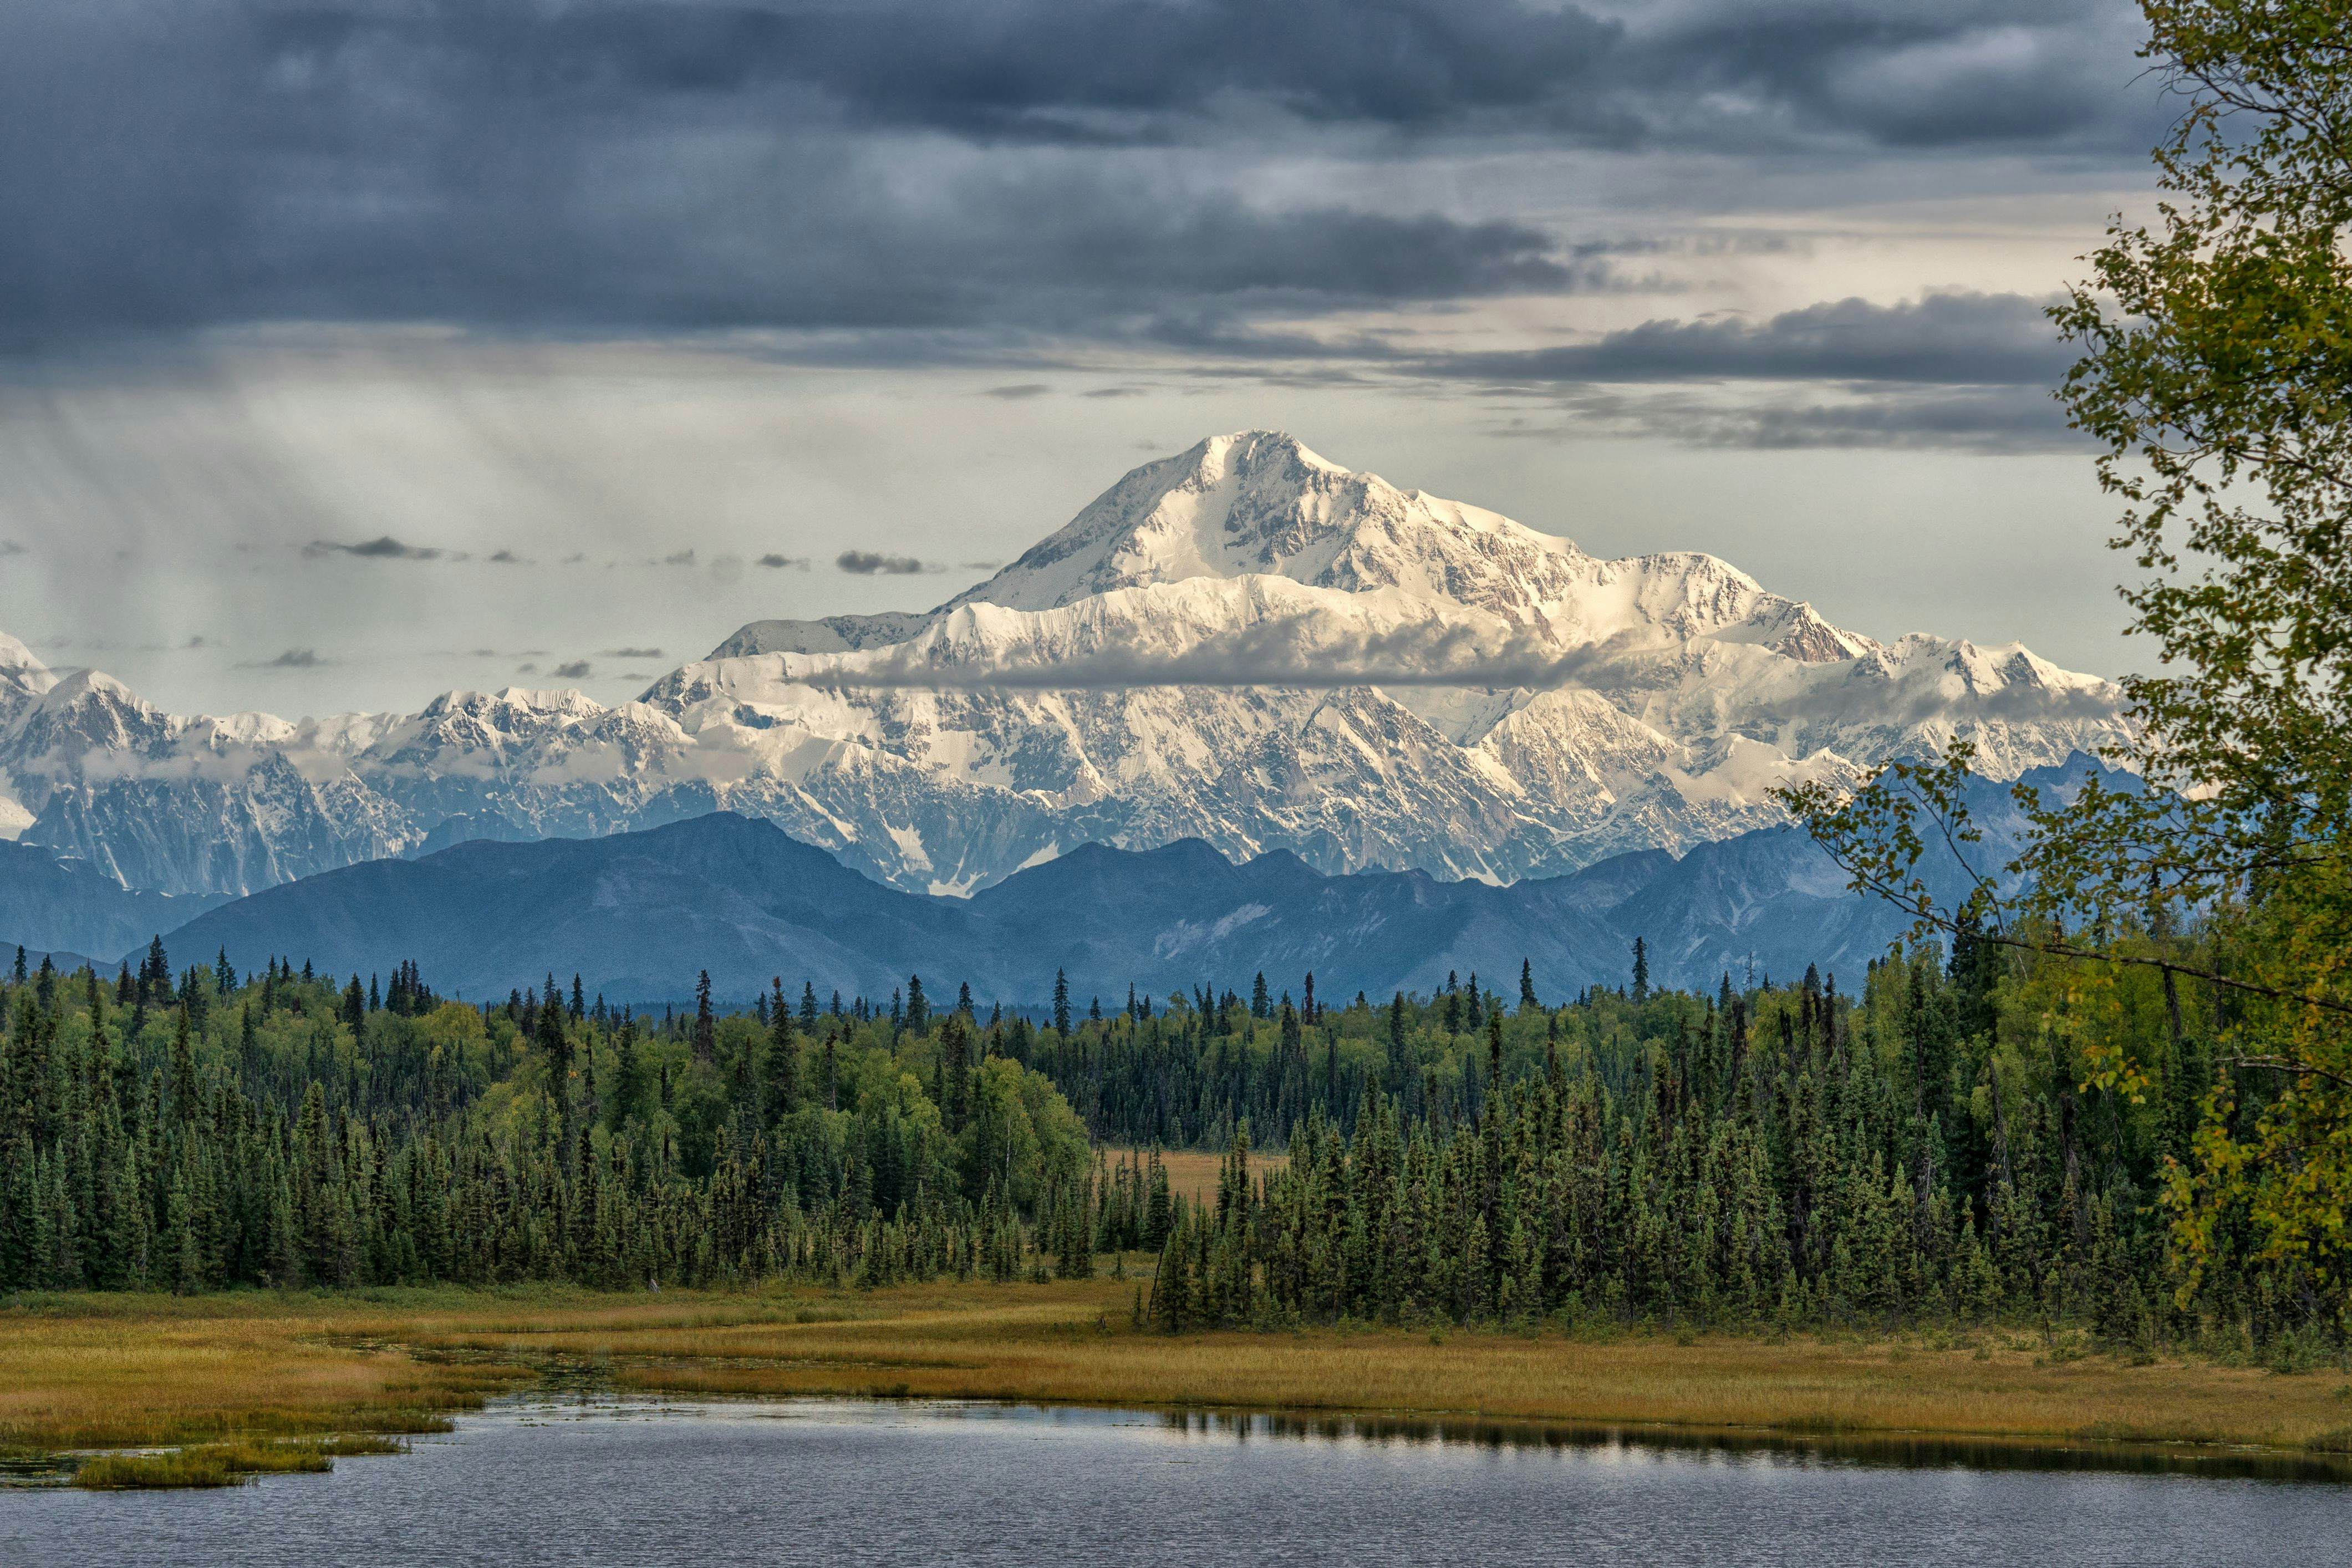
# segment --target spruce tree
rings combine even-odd
[[[799,1047],[793,1034],[790,1015],[783,1004],[780,978],[775,982],[775,1001],[772,1009],[765,1076],[766,1102],[763,1108],[764,1121],[772,1127],[798,1108],[801,1097]]]
[[[696,990],[696,1014],[692,1047],[696,1059],[708,1064],[713,1059],[716,1041],[716,1021],[711,997],[710,977],[707,969],[699,972]]]

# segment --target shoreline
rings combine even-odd
[[[41,1454],[444,1429],[450,1415],[557,1382],[649,1397],[918,1399],[1144,1412],[1170,1418],[1250,1420],[1286,1430],[1625,1442],[1661,1447],[1765,1448],[1886,1462],[2260,1473],[2291,1479],[2352,1480],[2352,1379],[2336,1367],[2287,1374],[2190,1358],[2125,1361],[2011,1328],[1889,1334],[1507,1331],[1346,1326],[1162,1335],[1129,1327],[1134,1278],[1041,1284],[938,1283],[868,1290],[805,1287],[617,1294],[551,1288],[379,1289],[346,1293],[22,1297],[0,1308],[0,1451],[20,1465]]]

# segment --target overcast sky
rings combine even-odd
[[[754,617],[929,606],[1034,542],[1135,464],[1239,426],[1284,427],[1336,461],[1503,511],[1606,553],[1704,548],[1857,630],[2021,640],[2074,668],[2126,668],[2105,503],[2047,394],[2069,359],[2040,314],[2116,209],[2143,211],[2166,101],[2140,71],[2137,10],[2104,0],[79,0],[0,12],[0,625],[58,667],[97,665],[178,710],[406,709],[451,686],[574,685],[614,700]]]

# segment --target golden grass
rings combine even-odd
[[[37,1297],[0,1314],[0,1447],[47,1449],[161,1446],[222,1436],[308,1435],[336,1431],[412,1432],[447,1429],[443,1411],[478,1407],[486,1394],[531,1374],[513,1365],[426,1363],[386,1335],[371,1336],[366,1301],[255,1293],[186,1300],[142,1296]]]
[[[740,1292],[372,1292],[361,1298],[54,1299],[0,1317],[0,1444],[56,1448],[200,1440],[227,1433],[383,1429],[422,1412],[462,1407],[533,1367],[584,1366],[628,1389],[719,1395],[867,1394],[1618,1426],[1669,1425],[1711,1430],[2072,1442],[2132,1440],[2259,1445],[2275,1451],[2331,1452],[2352,1419],[2352,1388],[2340,1372],[2289,1376],[2189,1359],[2136,1365],[2105,1356],[2048,1357],[2038,1336],[1995,1331],[1949,1338],[1625,1334],[1613,1337],[1370,1329],[1161,1336],[1129,1327],[1133,1279],[1037,1284],[932,1284],[865,1292],[778,1287]]]
[[[1162,1152],[1160,1157],[1166,1170],[1171,1191],[1195,1202],[1214,1200],[1224,1155],[1217,1151],[1179,1150]],[[1286,1165],[1287,1154],[1252,1151],[1248,1163],[1253,1177],[1262,1177]],[[1115,1148],[1106,1151],[1113,1163],[1122,1163],[1131,1151]]]
[[[551,1314],[528,1330],[416,1326],[412,1342],[490,1354],[553,1353],[601,1363],[619,1384],[648,1390],[731,1394],[892,1394],[1165,1407],[1190,1406],[1848,1433],[1920,1433],[2067,1440],[2153,1440],[2246,1443],[2299,1448],[2346,1425],[2352,1395],[2341,1374],[2287,1376],[2186,1359],[2132,1365],[2109,1357],[2046,1358],[2038,1336],[1988,1333],[1937,1348],[1931,1338],[1696,1336],[1633,1334],[1601,1341],[1543,1334],[1318,1329],[1291,1333],[1219,1332],[1170,1338],[1129,1329],[1133,1283],[1104,1279],[1047,1285],[931,1285],[872,1292],[798,1290],[730,1321],[678,1322],[683,1303],[611,1308],[590,1321]]]

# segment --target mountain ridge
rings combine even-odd
[[[1132,983],[1157,995],[1265,973],[1281,987],[1313,971],[1324,995],[1437,990],[1455,972],[1512,994],[1523,959],[1545,996],[1625,981],[1634,938],[1647,939],[1656,983],[1711,989],[1724,973],[1861,970],[1907,929],[1899,910],[1848,892],[1843,877],[1800,831],[1780,826],[1697,847],[1679,859],[1652,849],[1609,859],[1566,877],[1507,884],[1439,880],[1418,869],[1325,875],[1286,849],[1236,863],[1197,838],[1138,851],[1087,845],[964,899],[907,892],[879,884],[765,821],[719,812],[635,833],[516,844],[467,842],[415,860],[387,859],[321,873],[212,910],[163,937],[171,952],[228,955],[245,968],[275,955],[338,973],[380,973],[414,959],[435,986],[478,1001],[574,972],[615,1001],[682,1000],[707,969],[719,995],[747,999],[780,977],[789,987],[884,997],[918,972],[936,989],[969,982],[982,1000],[1042,1004],[1061,970],[1080,996],[1120,994]],[[1971,791],[1997,857],[2014,840],[2001,787],[1982,780]],[[2088,760],[2029,775],[2031,782],[2062,787]]]
[[[1843,630],[1714,556],[1666,551],[1610,562],[1500,514],[1342,468],[1277,432],[1238,432],[1134,470],[1009,566],[930,611],[751,624],[626,702],[606,706],[574,691],[446,692],[414,714],[171,716],[95,671],[58,679],[13,639],[0,647],[0,833],[83,860],[130,889],[241,893],[465,837],[585,837],[653,827],[722,808],[764,818],[900,890],[971,894],[1089,841],[1139,848],[1197,836],[1233,858],[1287,848],[1326,872],[1402,868],[1503,882],[1558,876],[1633,849],[1685,850],[1784,820],[1769,787],[1802,779],[1853,780],[1879,762],[1970,738],[1989,774],[2006,778],[2127,737],[2120,690],[2007,646],[1916,636],[1883,642]]]

